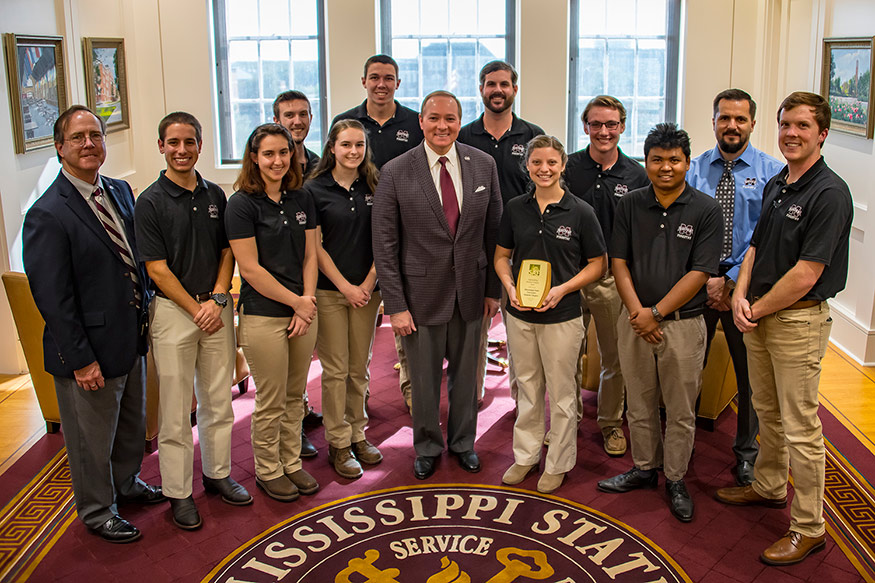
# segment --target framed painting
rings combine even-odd
[[[68,108],[63,48],[63,37],[22,35],[7,33],[4,37],[7,78],[11,105],[14,153],[24,153],[53,145],[53,126],[59,115]]]
[[[103,118],[107,126],[107,133],[130,128],[125,58],[124,39],[118,38],[83,38],[86,75],[86,98],[88,107],[98,115]]]
[[[873,37],[862,38],[830,38],[824,39],[822,72],[821,77],[821,95],[829,101],[832,118],[831,129],[872,139],[873,135],[873,115],[874,111],[871,96],[873,86],[872,71],[874,64]]]

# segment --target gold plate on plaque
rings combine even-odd
[[[551,262],[544,260],[528,259],[522,261],[519,271],[516,286],[517,301],[522,307],[531,308],[540,308],[551,287]]]

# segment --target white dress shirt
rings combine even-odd
[[[448,159],[446,166],[452,180],[455,189],[457,202],[461,213],[463,192],[461,178],[461,171],[456,147],[454,142],[448,152],[444,155]],[[430,171],[442,204],[443,204],[443,194],[441,190],[440,175],[441,165],[439,161],[441,155],[435,152],[429,147],[428,143],[423,141]]]

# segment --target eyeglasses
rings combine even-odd
[[[592,121],[586,123],[592,131],[598,131],[602,129],[602,127],[606,127],[607,129],[612,131],[617,129],[621,123],[617,121],[610,121],[605,123]]]
[[[99,132],[92,132],[86,135],[81,133],[77,133],[64,140],[76,147],[81,147],[85,145],[86,141],[86,137],[95,145],[99,145],[103,143],[105,137],[103,133]]]

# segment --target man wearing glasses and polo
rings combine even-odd
[[[586,106],[581,117],[584,131],[590,138],[588,147],[569,155],[565,173],[566,185],[571,192],[591,205],[595,211],[606,241],[611,240],[615,209],[620,198],[626,193],[650,185],[646,172],[640,164],[623,153],[618,146],[621,134],[625,131],[626,109],[618,99],[604,94],[593,98]],[[581,289],[581,302],[587,325],[590,316],[594,318],[598,340],[601,364],[597,411],[598,424],[603,436],[605,453],[612,456],[623,456],[628,446],[621,425],[625,401],[624,384],[618,355],[616,327],[622,304],[610,269],[603,278]],[[582,372],[578,363],[577,383],[579,388],[583,383]],[[582,401],[578,395],[578,419],[582,418]],[[586,344],[585,337],[579,352],[583,356]]]

